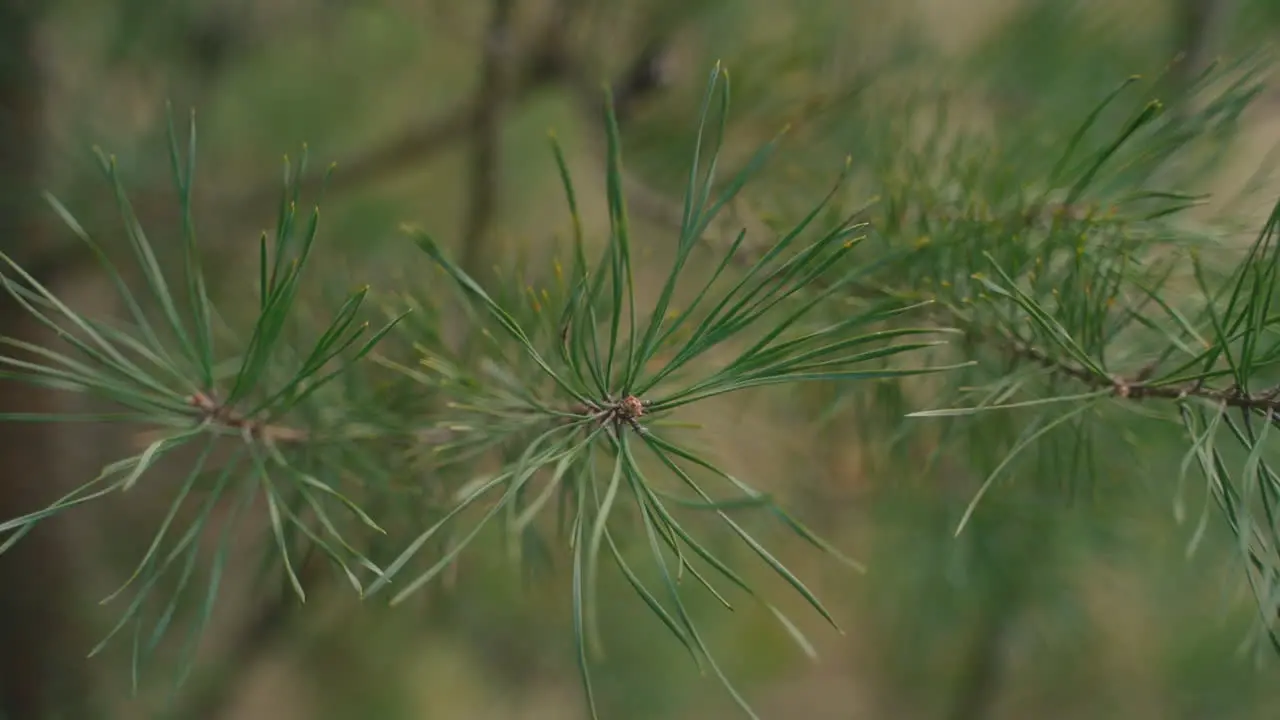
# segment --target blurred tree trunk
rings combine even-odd
[[[994,716],[994,708],[1006,683],[1006,669],[1002,660],[1010,635],[1021,618],[1024,607],[1023,597],[1025,589],[1023,578],[1016,578],[1004,585],[987,591],[987,595],[978,612],[978,617],[970,629],[970,642],[965,652],[958,680],[955,685],[949,706],[945,712],[946,720],[981,720]]]
[[[68,592],[70,568],[57,523],[39,527],[0,559],[0,715],[15,720],[38,720],[67,709],[66,701],[77,703],[88,700],[82,652],[73,651],[67,640],[74,636],[74,592]],[[44,123],[42,83],[36,45],[37,26],[46,0],[0,0],[0,248],[20,263],[40,251],[38,180]],[[8,519],[31,511],[55,498],[59,486],[54,477],[57,432],[51,424],[0,422],[0,518]],[[27,385],[0,379],[0,413],[44,411],[57,412],[49,392]],[[0,336],[40,342],[42,330],[7,294],[0,298]],[[50,283],[53,268],[43,268],[36,279]]]
[[[1182,56],[1172,75],[1176,92],[1183,92],[1208,67],[1214,54],[1216,40],[1231,14],[1233,4],[1232,0],[1176,0],[1174,24],[1174,53]]]

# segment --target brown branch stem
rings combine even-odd
[[[1272,387],[1261,393],[1249,393],[1236,386],[1224,389],[1205,388],[1200,382],[1171,385],[1152,383],[1145,379],[1155,368],[1148,367],[1132,378],[1117,376],[1107,377],[1051,356],[1043,351],[1021,342],[1011,342],[1011,349],[1014,354],[1064,376],[1070,377],[1084,384],[1099,390],[1110,388],[1114,396],[1124,399],[1139,400],[1151,398],[1180,401],[1189,398],[1200,398],[1238,409],[1280,415],[1280,386]]]

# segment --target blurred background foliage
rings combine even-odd
[[[1000,198],[1003,186],[1041,181],[1084,116],[1129,75],[1142,75],[1163,98],[1183,93],[1215,56],[1266,72],[1280,17],[1272,0],[793,0],[522,0],[463,3],[431,0],[232,0],[2,1],[0,164],[6,187],[4,250],[89,306],[103,301],[93,271],[33,194],[46,188],[108,235],[115,213],[93,164],[92,145],[113,152],[158,247],[176,224],[165,154],[165,103],[196,108],[201,138],[197,215],[220,297],[254,303],[243,273],[278,198],[279,157],[305,142],[315,165],[338,162],[324,205],[322,274],[340,289],[366,282],[386,293],[442,281],[438,274],[415,275],[396,227],[409,220],[451,240],[470,273],[540,254],[569,227],[545,133],[553,127],[569,153],[590,230],[605,228],[598,86],[610,80],[619,101],[638,248],[656,269],[668,258],[705,72],[719,59],[733,75],[730,165],[789,123],[792,132],[777,160],[734,206],[730,222],[758,233],[793,221],[820,196],[850,155],[858,197],[889,241],[919,242],[922,227],[888,228],[885,201],[924,207]],[[1203,498],[1177,486],[1184,444],[1178,430],[1116,411],[1088,426],[1093,462],[1077,463],[1076,438],[1052,439],[1028,452],[959,538],[953,532],[980,479],[998,465],[1021,430],[1017,416],[991,416],[945,444],[937,427],[902,415],[946,402],[895,385],[754,392],[692,409],[704,442],[729,470],[755,480],[870,569],[856,576],[780,534],[779,554],[822,594],[846,634],[807,624],[822,661],[811,664],[765,612],[713,613],[712,642],[765,718],[1272,718],[1280,715],[1275,659],[1252,627],[1256,612],[1222,524],[1211,520],[1195,553],[1187,553]],[[320,596],[301,611],[263,613],[250,584],[225,603],[176,718],[583,718],[571,646],[563,562],[531,580],[510,569],[496,541],[421,605],[393,610]],[[150,717],[171,680],[158,672],[130,699],[126,648],[80,660],[121,608],[92,602],[133,564],[150,537],[135,522],[164,508],[132,498],[40,528],[45,539],[0,558],[6,704],[12,717]],[[600,704],[612,719],[737,717],[737,711],[617,578],[604,578],[608,660],[596,673]],[[1175,166],[1156,169],[1179,192],[1215,194],[1195,215],[1229,251],[1251,240],[1279,190],[1264,174],[1280,119],[1275,92],[1261,84],[1248,105],[1223,111]],[[6,428],[4,517],[22,513],[116,456],[131,438],[112,428]],[[903,148],[929,148],[952,188],[930,183]],[[6,409],[61,402],[4,392]],[[932,293],[945,278],[904,276],[900,284]],[[1115,109],[1113,127],[1133,108]]]

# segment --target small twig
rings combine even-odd
[[[249,437],[267,444],[284,445],[298,445],[308,443],[337,442],[348,442],[366,440],[387,439],[393,436],[386,433],[355,432],[320,435],[307,429],[277,424],[257,424],[247,433]],[[416,444],[427,445],[441,444],[454,438],[455,433],[443,428],[428,428],[409,431],[403,436],[411,438]],[[171,431],[155,429],[139,432],[134,437],[134,446],[140,450],[168,436]],[[233,421],[224,424],[212,423],[212,430],[225,430],[228,436],[244,437],[245,433],[242,429],[252,421]]]
[[[389,437],[388,433],[359,431],[322,435],[308,429],[279,424],[248,417],[205,392],[196,392],[187,401],[193,411],[192,418],[195,423],[207,423],[212,431],[263,442],[268,445],[276,445],[382,439]],[[406,435],[412,437],[419,444],[434,444],[446,442],[455,435],[450,430],[438,428],[410,430]],[[134,439],[135,445],[142,448],[159,441],[168,435],[168,431],[156,429],[138,433]]]
[[[312,174],[300,179],[300,187],[303,195],[314,196],[323,184],[327,195],[350,192],[380,182],[384,182],[417,168],[441,152],[451,148],[471,131],[478,109],[473,101],[445,112],[442,116],[410,126],[397,136],[336,163],[337,170],[326,183],[323,174]],[[569,62],[558,31],[553,28],[542,33],[529,51],[523,55],[528,61],[521,64],[522,71],[508,87],[508,105],[517,105],[564,79]],[[99,259],[78,243],[50,243],[26,252],[18,258],[22,267],[35,276],[61,279],[97,268]],[[280,179],[274,178],[252,186],[246,191],[210,199],[218,209],[209,215],[257,222],[263,214],[274,212],[281,194]],[[133,193],[133,203],[140,219],[172,216],[172,190],[166,189]]]
[[[1011,347],[1014,353],[1059,374],[1070,377],[1097,389],[1111,388],[1117,398],[1136,400],[1153,398],[1179,401],[1194,397],[1213,401],[1233,408],[1264,413],[1280,411],[1280,386],[1270,388],[1258,394],[1248,393],[1236,386],[1225,389],[1204,388],[1202,380],[1182,385],[1168,385],[1152,384],[1146,379],[1154,373],[1154,368],[1147,366],[1134,378],[1115,376],[1109,378],[1053,357],[1034,347],[1015,341]]]

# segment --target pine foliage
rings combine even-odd
[[[703,95],[664,281],[652,303],[637,299],[636,246],[624,191],[623,144],[611,103],[605,103],[607,238],[587,238],[564,151],[554,136],[547,157],[559,170],[573,232],[555,256],[508,269],[490,283],[471,277],[429,233],[406,226],[404,240],[422,251],[420,281],[379,295],[367,287],[312,303],[310,262],[319,239],[320,211],[301,195],[308,156],[286,163],[276,226],[258,241],[256,318],[238,327],[211,297],[192,211],[197,128],[170,129],[170,164],[181,211],[182,262],[170,269],[136,218],[114,157],[98,154],[136,269],[125,272],[57,199],[47,198],[54,213],[99,258],[129,316],[119,323],[76,312],[4,254],[3,289],[63,341],[58,349],[5,339],[4,378],[97,396],[121,408],[109,417],[11,416],[10,421],[108,420],[138,426],[141,448],[48,507],[0,523],[4,551],[49,517],[156,480],[158,463],[179,453],[194,459],[168,490],[170,507],[131,576],[108,598],[133,597],[97,651],[126,630],[132,634],[133,683],[181,617],[180,599],[196,597],[176,681],[185,681],[203,628],[213,611],[238,524],[251,505],[262,504],[271,522],[262,565],[305,602],[309,558],[319,556],[363,599],[400,604],[445,575],[487,529],[499,533],[513,565],[529,569],[560,565],[572,608],[574,649],[591,712],[598,712],[591,671],[608,637],[598,621],[597,577],[616,571],[702,671],[716,675],[747,714],[753,713],[716,658],[688,598],[703,593],[729,609],[739,600],[761,603],[807,652],[812,645],[771,596],[757,590],[720,546],[735,540],[834,626],[833,613],[742,517],[766,517],[844,565],[862,568],[799,521],[776,500],[685,441],[681,409],[728,393],[794,383],[819,388],[828,420],[856,408],[862,440],[890,454],[927,446],[930,467],[959,447],[971,449],[982,476],[954,531],[963,532],[1014,474],[1053,483],[1087,476],[1102,458],[1134,452],[1136,424],[1178,438],[1176,513],[1187,514],[1182,488],[1198,482],[1237,541],[1240,565],[1257,599],[1259,627],[1279,650],[1280,484],[1271,430],[1280,422],[1276,288],[1280,258],[1280,203],[1243,253],[1224,245],[1230,221],[1193,216],[1204,197],[1186,188],[1218,158],[1215,149],[1261,86],[1259,66],[1243,63],[1207,74],[1168,108],[1152,97],[1160,82],[1126,81],[1081,115],[1070,134],[950,132],[946,102],[912,97],[864,122],[858,153],[833,164],[829,187],[799,201],[780,187],[766,237],[717,232],[749,183],[779,185],[770,163],[787,133],[781,132],[733,170],[723,156],[730,101],[729,75],[716,66]],[[445,317],[466,318],[465,341],[450,342]],[[848,122],[850,114],[815,113],[796,124]],[[218,541],[199,574],[201,538]]]

